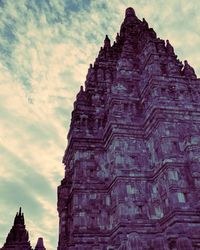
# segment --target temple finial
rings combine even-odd
[[[40,239],[39,237],[36,245],[35,250],[46,250],[46,249],[43,242],[43,238],[41,236]]]
[[[184,60],[184,64],[183,73],[186,77],[189,77],[193,79],[196,79],[197,77],[195,73],[195,71],[193,67],[189,65],[188,61],[186,60]]]
[[[149,26],[146,20],[145,19],[144,17],[143,19],[143,25],[147,30],[149,27]]]
[[[135,16],[135,12],[133,8],[131,7],[130,7],[126,9],[125,13],[125,17],[131,16]]]
[[[172,54],[173,56],[174,52],[174,49],[172,45],[170,44],[169,40],[166,40],[166,47],[168,54]]]
[[[23,215],[21,213],[21,206],[19,209],[19,216]]]
[[[110,40],[107,34],[104,41],[104,46],[105,48],[109,48],[110,46]]]

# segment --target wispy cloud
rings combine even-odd
[[[80,85],[84,83],[88,65],[94,61],[106,34],[114,40],[124,16],[124,10],[134,2],[130,0],[113,1],[99,0],[90,1],[82,0],[75,1],[61,0],[30,1],[26,0],[10,1],[0,0],[0,115],[1,119],[0,128],[0,195],[1,199],[0,212],[6,215],[0,222],[0,245],[2,245],[11,226],[14,214],[20,205],[24,208],[26,219],[27,228],[30,232],[31,241],[34,247],[37,237],[44,237],[48,250],[56,249],[58,229],[58,222],[56,210],[56,188],[63,176],[64,168],[61,162],[66,143],[66,135],[70,120],[70,114],[75,97]],[[181,60],[187,59],[200,75],[200,57],[198,56],[200,44],[200,28],[199,24],[200,18],[198,11],[200,7],[200,2],[194,0],[189,2],[185,0],[178,1],[137,0],[133,3],[138,17],[145,18],[161,38],[170,40]]]

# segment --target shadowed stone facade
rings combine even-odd
[[[90,65],[86,79],[85,86],[81,88],[74,103],[70,129],[68,135],[68,145],[63,160],[65,167],[65,176],[58,189],[59,237],[58,250],[109,250],[113,249],[124,250],[185,250],[200,249],[200,104],[200,81],[196,76],[194,69],[185,60],[184,64],[178,59],[170,42],[158,38],[154,30],[150,28],[145,20],[139,20],[132,8],[128,8],[116,40],[112,46],[107,35],[94,65]]]

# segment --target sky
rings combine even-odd
[[[57,187],[64,175],[64,167],[62,163],[62,159],[67,142],[66,136],[70,122],[70,118],[74,100],[79,89],[84,83],[89,64],[93,63],[107,33],[113,43],[124,17],[125,9],[130,6],[134,8],[137,16],[141,19],[144,17],[160,38],[169,40],[180,60],[187,60],[194,68],[198,76],[200,76],[200,1],[194,0],[109,0],[4,0],[0,0],[0,215],[0,247],[2,246],[13,223],[14,217],[20,206],[25,214],[26,227],[29,233],[31,243],[34,248],[38,237],[43,237],[47,250],[55,250],[57,245],[58,231],[58,218],[56,209],[57,197]]]

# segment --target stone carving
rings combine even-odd
[[[193,250],[194,248],[192,247],[191,240],[189,240],[189,238],[182,236],[178,238],[176,244],[177,250]]]
[[[160,236],[158,235],[153,241],[153,246],[154,248],[152,249],[157,250],[162,250],[160,249],[165,250],[169,250],[168,245],[166,241],[162,235]]]
[[[108,68],[105,73],[105,80],[108,82],[112,82],[112,74]]]
[[[185,76],[190,78],[195,79],[197,78],[194,70],[193,67],[191,67],[187,61],[186,59],[184,62],[184,67],[182,73],[183,71],[183,75],[185,75]]]
[[[104,80],[104,73],[103,69],[99,68],[98,67],[97,74],[97,81],[100,82]]]
[[[170,76],[173,75],[171,76],[176,75],[180,75],[180,68],[179,64],[174,60],[176,59],[170,58],[168,64],[168,73]],[[169,53],[173,53],[172,51]]]
[[[128,235],[127,249],[142,250],[146,250],[147,248],[144,242],[142,241],[140,236],[136,233],[132,233]]]
[[[163,40],[159,38],[158,37],[157,43],[157,47],[158,53],[163,54],[167,53],[166,52],[165,44],[164,40]]]
[[[166,40],[166,45],[167,53],[170,55],[174,55],[174,49],[170,43],[169,40]]]

